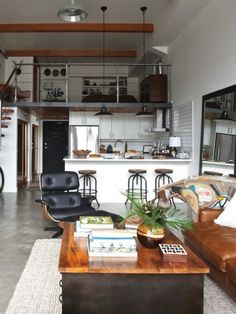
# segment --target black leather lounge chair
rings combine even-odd
[[[79,178],[77,172],[68,171],[58,173],[42,173],[40,177],[40,185],[42,193],[41,200],[35,200],[43,205],[43,216],[47,219],[56,223],[63,221],[67,221],[71,222],[79,220],[80,215],[84,215],[99,216],[103,215],[106,216],[111,216],[114,222],[119,221],[123,218],[118,215],[114,214],[101,210],[96,210],[92,207],[91,203],[95,198],[94,196],[82,197],[80,193],[77,191],[79,187]],[[54,238],[59,236],[63,233],[63,229],[58,225],[55,227],[45,227],[45,230],[52,230],[57,231],[51,236]]]

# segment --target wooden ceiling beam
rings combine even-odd
[[[33,32],[103,32],[103,23],[26,23],[18,23],[16,24],[0,24],[0,32],[5,33]],[[150,23],[146,23],[143,28],[143,23],[105,23],[105,32],[134,32],[139,33],[144,31],[147,33],[152,33],[154,30],[154,25]]]
[[[19,56],[20,57],[24,56],[25,57],[102,57],[103,55],[103,50],[6,50],[5,53],[7,57]],[[105,57],[132,57],[132,58],[137,56],[136,51],[134,50],[105,50]]]

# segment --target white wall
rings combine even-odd
[[[2,139],[2,145],[0,153],[0,164],[3,169],[5,176],[5,181],[4,192],[16,192],[17,190],[17,108],[11,108],[14,109],[14,113],[10,113],[11,119],[9,122],[9,127],[7,128],[2,129],[2,133],[6,135]]]
[[[200,127],[202,104],[202,96],[208,93],[236,84],[236,43],[235,39],[236,21],[235,15],[236,9],[236,0],[230,0],[225,1],[219,0],[213,0],[169,46],[169,50],[168,61],[172,63],[171,78],[171,92],[174,104],[180,104],[192,101],[194,102],[195,132],[195,142],[194,152],[195,160],[191,175],[198,174],[200,141]]]
[[[2,147],[0,153],[0,163],[4,171],[5,175],[5,183],[4,192],[17,192],[17,120],[18,118],[27,122],[28,124],[28,146],[26,150],[28,161],[28,165],[27,178],[28,182],[31,178],[31,164],[32,146],[31,148],[32,136],[31,134],[32,130],[32,124],[39,124],[34,117],[30,115],[26,115],[20,110],[16,108],[11,108],[14,109],[14,113],[10,114],[11,120],[7,121],[8,127],[7,129],[2,129],[2,133],[6,134],[2,141]],[[26,66],[23,68],[22,66],[22,72],[18,79],[19,87],[23,90],[28,90],[32,91],[33,73],[32,66]],[[4,77],[4,81],[6,82],[14,66],[12,60],[19,63],[22,59],[24,63],[32,63],[34,58],[25,57],[21,58],[15,58],[7,59],[5,63],[5,67],[1,71],[1,77]]]

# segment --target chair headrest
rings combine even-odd
[[[59,191],[72,190],[78,189],[79,185],[79,180],[78,175],[76,172],[68,171],[64,171],[66,172],[54,173],[42,173],[40,178],[41,190],[45,192],[55,191]]]

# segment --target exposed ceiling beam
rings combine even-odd
[[[28,23],[26,24],[0,24],[0,32],[4,33],[33,32],[103,32],[103,23]],[[105,31],[108,32],[137,32],[137,33],[145,31],[147,33],[151,33],[155,30],[153,24],[145,24],[143,27],[143,23],[105,23]]]
[[[102,57],[103,55],[103,50],[5,50],[5,55],[9,57],[17,56],[22,57],[20,56],[31,57]],[[134,50],[105,50],[104,53],[105,57],[136,57],[136,51]]]

